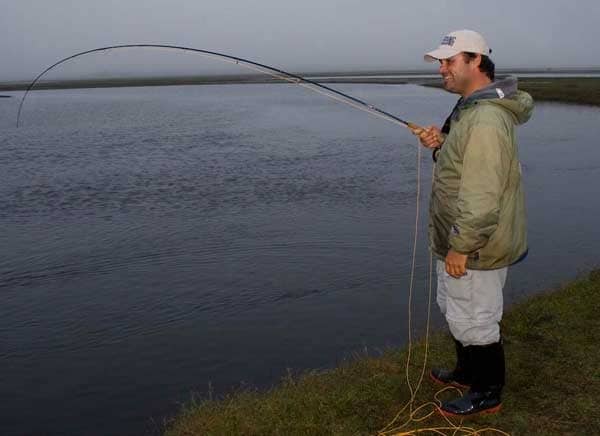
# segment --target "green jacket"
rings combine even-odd
[[[517,89],[517,78],[508,77],[474,93],[466,99],[460,99],[450,118],[450,130],[438,155],[435,167],[430,206],[429,236],[431,249],[436,256],[445,258],[450,248],[457,252],[468,255],[467,268],[479,270],[497,269],[513,264],[527,253],[526,217],[520,165],[514,126],[527,122],[533,110],[533,101],[530,95]]]

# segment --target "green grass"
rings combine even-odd
[[[463,424],[478,428],[495,427],[513,435],[600,435],[600,319],[596,309],[600,307],[600,269],[587,277],[554,291],[531,298],[512,307],[504,317],[503,331],[506,348],[508,379],[504,394],[503,410],[499,415],[469,419]],[[165,436],[202,435],[360,435],[375,434],[389,422],[410,397],[405,378],[406,350],[390,350],[378,357],[358,356],[333,370],[307,373],[297,377],[287,377],[278,385],[267,391],[241,391],[216,401],[190,402],[167,425]],[[453,364],[451,341],[445,333],[439,332],[432,335],[429,362]],[[426,378],[416,397],[415,406],[431,401],[439,388]],[[412,422],[404,430],[448,425],[437,414],[420,423]],[[416,344],[416,357],[411,368],[411,378],[414,382],[418,377],[424,349],[424,341]],[[488,431],[478,434],[495,434]]]

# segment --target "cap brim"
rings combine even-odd
[[[460,51],[451,47],[447,46],[441,46],[436,49],[425,54],[423,59],[428,62],[433,62],[437,61],[441,59],[447,59],[461,52]]]

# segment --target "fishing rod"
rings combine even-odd
[[[124,44],[103,47],[80,52],[62,59],[43,70],[28,86],[20,102],[17,115],[16,127],[20,127],[20,121],[24,103],[29,93],[43,76],[51,70],[60,65],[76,58],[93,53],[119,49],[134,48],[154,48],[179,50],[191,52],[248,68],[306,88],[335,100],[389,121],[403,126],[415,133],[422,131],[421,127],[417,125],[380,109],[364,101],[317,82],[283,70],[242,58],[218,52],[181,46],[160,44]]]

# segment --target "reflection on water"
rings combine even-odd
[[[3,299],[0,311],[2,396],[7,399],[0,415],[4,434],[136,434],[152,429],[150,417],[159,422],[193,391],[206,392],[209,381],[218,394],[244,383],[262,386],[276,382],[289,369],[331,366],[354,350],[404,344],[406,300],[415,197],[415,139],[397,126],[287,85],[233,85],[223,86],[110,89],[34,92],[27,101],[21,130],[13,128],[18,99],[4,99],[0,104],[2,184],[0,188],[0,223],[3,228],[0,258],[0,287]],[[531,292],[559,284],[598,264],[596,222],[599,210],[595,182],[600,175],[600,152],[596,146],[598,109],[546,104],[538,106],[533,120],[519,131],[528,205],[531,253],[527,261],[512,269],[506,291],[509,303]],[[455,98],[440,91],[413,86],[339,85],[346,92],[419,123],[440,122]],[[423,325],[427,255],[422,225],[418,269],[416,316]],[[423,174],[430,174],[430,157],[423,157]]]

